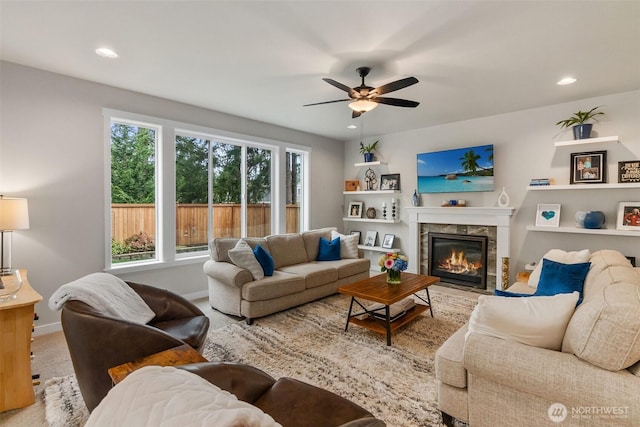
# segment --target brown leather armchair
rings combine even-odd
[[[148,324],[143,325],[108,316],[80,301],[72,300],[65,303],[61,315],[63,329],[79,386],[87,408],[91,411],[97,406],[112,387],[112,381],[108,374],[109,368],[185,344],[189,345],[199,351],[203,347],[209,327],[209,319],[194,305],[180,296],[169,291],[142,284],[126,282],[141,297],[156,315]]]
[[[197,374],[211,383],[235,395],[238,399],[249,403],[259,408],[284,427],[384,427],[386,424],[358,405],[329,391],[314,386],[291,378],[281,378],[276,380],[261,370],[245,364],[218,362],[207,362],[180,366],[178,368]]]

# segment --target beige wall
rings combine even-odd
[[[402,247],[408,240],[408,217],[401,207],[411,206],[411,198],[417,182],[416,167],[416,155],[420,153],[494,143],[495,171],[495,192],[422,194],[423,206],[439,206],[442,200],[466,199],[470,206],[496,207],[498,196],[503,186],[510,197],[510,205],[516,208],[512,222],[511,245],[511,278],[530,261],[537,261],[549,248],[561,248],[567,250],[613,248],[621,251],[628,256],[635,256],[640,264],[640,232],[637,237],[601,236],[526,231],[526,225],[533,225],[537,203],[561,203],[561,226],[574,226],[574,215],[577,210],[601,210],[606,214],[607,228],[614,228],[618,201],[640,201],[640,189],[606,190],[579,190],[556,192],[527,192],[526,188],[531,178],[552,177],[559,184],[569,184],[570,153],[606,150],[608,155],[608,183],[617,183],[617,161],[640,159],[640,90],[471,120],[380,136],[379,157],[389,165],[377,168],[376,173],[401,173],[400,217],[404,222],[396,225],[345,223],[346,230],[377,230],[379,235],[389,233],[397,235],[395,246]],[[571,130],[562,133],[555,123],[576,111],[589,109],[602,104],[606,115],[593,127],[598,136],[619,136],[621,143],[603,143],[570,147],[554,147],[554,141],[572,139]],[[357,140],[345,144],[345,179],[362,179],[364,171],[354,167],[354,162],[362,162]],[[383,198],[372,196],[364,196],[365,207],[374,206],[380,209]]]
[[[104,270],[104,134],[102,109],[107,108],[174,120],[227,131],[312,147],[310,228],[340,224],[342,175],[326,173],[327,165],[343,166],[343,143],[289,129],[224,114],[171,101],[9,63],[1,62],[0,69],[0,193],[28,198],[31,224],[30,230],[14,233],[13,266],[27,269],[31,285],[44,296],[44,301],[35,307],[40,317],[36,333],[48,330],[45,326],[59,321],[59,313],[50,311],[46,303],[54,291],[63,284],[89,273]],[[134,280],[166,288],[187,296],[206,295],[206,280],[200,263],[121,275],[125,280]]]

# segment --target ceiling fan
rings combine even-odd
[[[375,88],[365,85],[365,78],[371,70],[370,67],[359,67],[357,70],[362,80],[361,85],[353,88],[351,88],[330,78],[323,78],[324,81],[339,89],[343,90],[349,94],[349,98],[331,101],[322,102],[303,105],[309,106],[348,101],[352,101],[348,106],[353,110],[352,117],[355,118],[375,108],[379,104],[385,104],[394,106],[414,108],[418,106],[419,102],[397,98],[381,97],[380,95],[399,90],[419,82],[415,77],[410,77],[402,79]]]

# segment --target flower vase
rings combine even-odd
[[[390,269],[386,271],[387,276],[386,280],[388,284],[400,284],[401,282],[401,270],[396,270]]]

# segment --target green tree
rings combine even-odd
[[[154,129],[147,128],[113,122],[111,126],[111,185],[112,203],[125,203],[138,204],[155,202],[155,144],[156,134]]]
[[[479,166],[477,162],[482,156],[475,154],[474,150],[470,150],[465,152],[464,156],[460,158],[461,162],[461,166],[467,171],[474,172],[481,167]]]
[[[176,203],[191,204],[207,203],[208,199],[208,165],[209,141],[204,139],[191,137],[177,136],[176,139]]]

